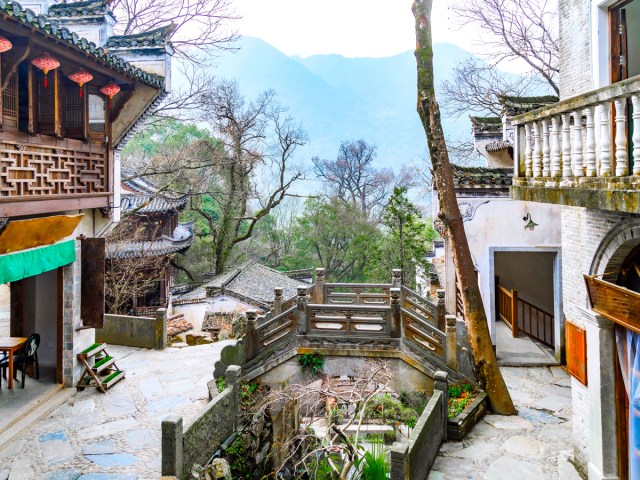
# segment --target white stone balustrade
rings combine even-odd
[[[511,121],[519,138],[515,154],[515,177],[544,178],[545,182],[556,181],[571,183],[589,181],[589,177],[619,177],[640,176],[640,76],[572,98],[567,99],[547,107],[513,117]]]

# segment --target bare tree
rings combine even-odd
[[[493,349],[486,316],[475,270],[455,192],[452,170],[441,122],[440,112],[435,94],[432,39],[431,34],[431,18],[432,0],[416,0],[413,6],[417,44],[416,51],[418,82],[418,97],[417,108],[427,139],[440,208],[439,217],[444,225],[452,247],[454,266],[459,280],[469,341],[473,352],[474,370],[483,387],[487,392],[490,404],[494,412],[502,414],[515,414],[516,411],[497,363]]]
[[[557,23],[556,3],[550,0],[459,0],[451,8],[460,25],[472,23],[479,27],[485,34],[482,39],[483,50],[492,64],[497,65],[504,61],[521,60],[535,73],[541,76],[555,92],[559,93],[558,81],[559,71],[559,51]]]
[[[233,8],[232,0],[114,0],[110,5],[116,17],[119,21],[115,27],[117,33],[127,35],[145,32],[165,27],[169,24],[173,24],[173,30],[171,39],[173,47],[180,57],[193,61],[201,62],[203,57],[216,50],[225,50],[230,48],[231,42],[237,38],[236,33],[229,27],[229,21],[238,18]]]
[[[444,108],[448,114],[458,116],[472,112],[502,116],[502,106],[499,100],[500,96],[506,95],[525,96],[534,89],[543,87],[538,77],[534,75],[519,76],[507,74],[497,69],[494,65],[490,65],[476,59],[470,59],[454,67],[452,78],[441,83],[441,90]]]
[[[385,393],[391,393],[388,387],[391,380],[391,372],[384,362],[370,361],[361,370],[358,375],[347,380],[325,377],[322,381],[303,385],[297,384],[289,385],[280,390],[272,389],[247,415],[251,417],[262,415],[271,409],[282,411],[284,405],[294,406],[295,424],[299,427],[273,447],[287,453],[282,464],[276,466],[276,475],[288,466],[309,472],[312,478],[321,478],[314,476],[318,467],[318,458],[325,458],[332,471],[342,479],[347,479],[352,469],[364,457],[364,450],[358,443],[361,429],[366,419],[367,407],[375,397]],[[336,422],[335,417],[339,405],[347,406],[348,415],[343,422]],[[342,465],[330,459],[329,453],[340,454],[344,459]],[[328,426],[326,437],[320,439],[313,430],[321,430],[323,426]]]
[[[216,192],[210,196],[218,206],[219,212],[211,212],[203,209],[199,197],[195,197],[191,207],[207,220],[212,233],[216,261],[214,272],[218,274],[223,272],[233,247],[251,237],[256,224],[290,195],[289,191],[294,182],[304,177],[302,169],[292,163],[292,157],[296,149],[306,143],[308,137],[301,126],[295,122],[277,102],[273,91],[267,91],[253,101],[247,103],[234,82],[221,82],[206,99],[208,120],[216,137],[222,145],[223,157],[215,185]],[[258,177],[269,178],[260,184]]]
[[[323,181],[326,197],[331,198],[336,197],[345,202],[351,203],[367,214],[371,218],[379,215],[395,185],[410,186],[414,180],[409,170],[402,170],[398,175],[391,169],[376,169],[373,163],[377,155],[375,145],[371,145],[361,139],[356,141],[345,141],[341,143],[338,154],[335,160],[322,159],[316,156],[312,159],[316,176]]]
[[[171,256],[154,254],[153,243],[149,239],[154,238],[159,226],[152,224],[141,224],[131,217],[127,217],[121,221],[117,227],[107,236],[107,257],[105,275],[105,286],[106,308],[107,312],[115,314],[128,314],[132,304],[132,299],[142,296],[157,286],[167,266],[171,260]]]

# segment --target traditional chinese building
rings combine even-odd
[[[75,355],[93,343],[95,328],[101,327],[104,311],[104,236],[120,219],[120,169],[119,150],[152,109],[161,102],[169,89],[170,43],[167,37],[148,45],[135,46],[118,36],[118,46],[109,46],[115,21],[106,0],[49,5],[49,1],[32,1],[22,4],[0,0],[0,216],[3,222],[0,237],[0,283],[9,283],[11,292],[10,335],[22,337],[35,332],[41,335],[40,365],[55,369],[56,383],[73,386],[82,372]]]
[[[123,220],[110,234],[107,244],[107,278],[112,269],[133,267],[142,271],[138,272],[144,280],[139,287],[129,285],[130,294],[126,301],[126,310],[136,315],[153,316],[158,308],[168,308],[169,290],[175,283],[175,268],[172,264],[172,259],[176,254],[186,252],[194,240],[193,223],[178,222],[178,216],[188,203],[189,195],[180,195],[170,191],[161,191],[146,179],[140,178],[132,178],[121,182],[121,207]]]
[[[640,216],[640,0],[623,1],[559,0],[558,5],[560,36],[560,99],[558,103],[514,116],[509,119],[514,129],[514,181],[511,198],[561,207],[561,280],[563,320],[558,333],[572,378],[573,435],[575,462],[590,479],[640,479],[640,418],[638,381],[640,369]]]

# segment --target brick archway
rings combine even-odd
[[[619,272],[625,260],[632,250],[640,244],[640,219],[626,220],[612,228],[602,241],[596,251],[590,269],[590,275],[603,275],[602,278],[607,281],[613,283],[617,282]]]

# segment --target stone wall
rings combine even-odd
[[[226,439],[231,436],[238,426],[238,419],[240,403],[240,385],[239,381],[240,367],[231,365],[227,370],[225,378],[226,384],[225,390],[214,398],[205,408],[188,426],[184,427],[182,417],[172,416],[168,417],[162,421],[162,476],[173,476],[183,480],[192,479],[191,470],[194,465],[204,465]]]
[[[147,317],[140,317],[120,315],[105,315],[103,328],[96,330],[96,341],[111,344],[145,348],[161,350],[167,347],[167,314],[166,309],[158,309],[155,318]]]
[[[63,333],[62,364],[63,381],[64,387],[74,387],[83,371],[83,366],[77,359],[77,354],[81,352],[95,341],[94,329],[80,329],[83,323],[80,315],[81,299],[81,253],[80,242],[76,240],[76,261],[63,267],[62,305],[63,321]]]
[[[562,99],[574,96],[592,90],[593,86],[591,58],[591,18],[590,14],[591,6],[590,0],[558,0],[560,38],[559,36],[560,62],[560,98]]]
[[[562,237],[562,267],[563,309],[565,319],[587,330],[592,327],[585,321],[584,310],[590,308],[583,274],[602,274],[607,266],[605,261],[599,261],[605,240],[621,225],[637,222],[639,216],[608,211],[592,210],[576,207],[564,207],[562,211],[562,232],[570,232]],[[596,393],[572,378],[572,421],[575,461],[578,467],[585,472],[590,461],[590,430],[595,427],[589,423],[592,415],[590,404],[594,401]],[[589,351],[598,351],[601,346],[588,344]],[[589,377],[597,373],[587,371]]]
[[[436,372],[436,389],[411,433],[408,443],[394,443],[391,452],[391,480],[426,480],[429,475],[429,471],[440,448],[441,443],[446,440],[448,414],[447,374],[443,372]]]

